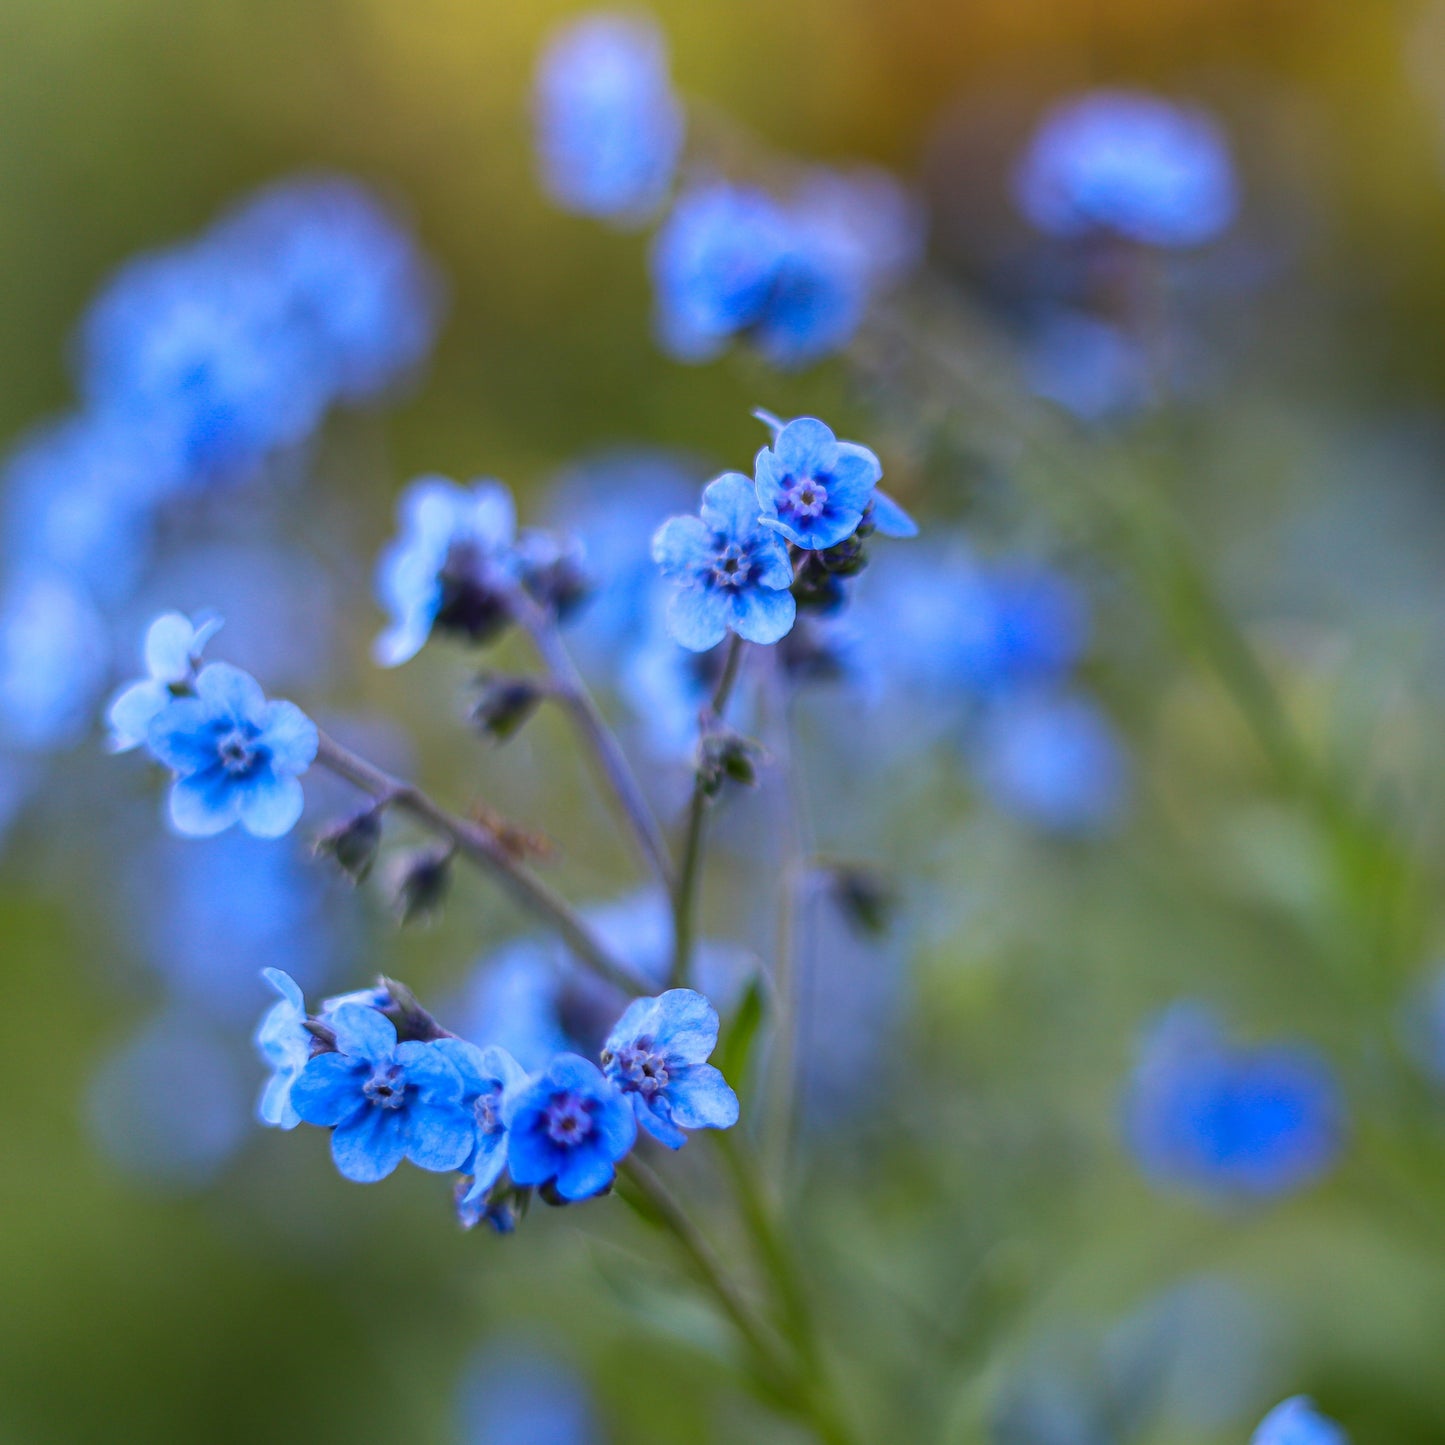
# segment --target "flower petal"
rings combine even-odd
[[[341,1053],[374,1065],[390,1063],[397,1049],[397,1035],[393,1023],[377,1010],[358,1004],[342,1004],[329,1014],[327,1021],[335,1034],[337,1046]]]
[[[164,765],[183,776],[208,768],[217,761],[218,751],[212,717],[206,705],[196,698],[170,698],[152,718],[146,731],[146,742],[153,756]]]
[[[513,1181],[520,1186],[539,1185],[554,1177],[563,1163],[565,1151],[547,1136],[540,1126],[535,1129],[514,1127],[504,1136],[507,1140],[507,1167]]]
[[[239,720],[259,721],[266,704],[263,690],[253,677],[239,668],[226,663],[212,663],[202,669],[195,680],[196,694],[212,716],[223,714]]]
[[[556,1190],[562,1197],[572,1201],[578,1201],[592,1197],[609,1187],[615,1179],[615,1167],[607,1155],[594,1148],[579,1148],[569,1150],[556,1176]]]
[[[297,1077],[291,1089],[291,1103],[300,1118],[309,1123],[325,1127],[337,1126],[362,1108],[371,1108],[361,1090],[367,1071],[365,1065],[338,1053],[328,1052],[312,1058]]]
[[[181,613],[172,611],[159,615],[147,629],[144,647],[145,664],[150,678],[163,684],[182,682],[189,676],[196,635],[190,619]]]
[[[113,752],[128,751],[147,741],[150,724],[172,699],[164,682],[149,680],[132,684],[115,697],[108,710],[107,721],[111,734],[108,745]]]
[[[757,532],[760,510],[757,492],[753,481],[739,472],[723,473],[704,488],[700,512],[702,523],[714,532],[722,533],[732,541],[743,542]]]
[[[420,1168],[434,1172],[458,1170],[472,1152],[475,1142],[475,1126],[469,1110],[456,1103],[417,1102],[405,1108],[405,1156]]]
[[[712,1004],[702,994],[690,989],[668,989],[656,999],[652,1027],[656,1047],[664,1052],[669,1062],[669,1071],[674,1061],[680,1064],[699,1064],[706,1061],[716,1046],[719,1032],[719,1017]]]
[[[632,1100],[636,1117],[643,1129],[665,1146],[674,1150],[680,1149],[686,1142],[686,1135],[656,1107],[650,1106],[639,1094],[633,1094]]]
[[[395,1172],[406,1152],[404,1111],[368,1106],[336,1128],[332,1135],[331,1150],[334,1162],[342,1175],[353,1182],[375,1183]]]
[[[748,589],[739,592],[732,600],[732,629],[745,640],[762,644],[776,643],[791,630],[795,619],[796,605],[791,592]]]
[[[454,1066],[447,1053],[430,1042],[409,1041],[396,1045],[393,1058],[405,1069],[408,1087],[418,1089],[429,1102],[441,1104],[457,1104],[463,1098],[464,1088],[462,1076]]]
[[[179,833],[192,837],[211,837],[232,826],[239,818],[243,795],[219,767],[208,771],[177,779],[172,786],[169,798],[169,813],[172,824]]]
[[[677,581],[691,581],[706,575],[711,569],[715,556],[715,549],[712,532],[699,518],[690,516],[673,517],[662,524],[652,539],[651,556],[667,578]]]
[[[837,445],[834,434],[828,426],[816,418],[801,417],[787,423],[778,434],[773,450],[783,471],[794,477],[819,477],[831,471],[837,456]]]
[[[299,780],[292,776],[279,777],[268,773],[254,780],[243,790],[237,790],[240,797],[239,814],[242,825],[252,836],[269,839],[282,836],[291,830],[300,817],[304,806],[304,794]]]
[[[318,731],[314,722],[297,706],[289,701],[278,700],[268,703],[260,720],[261,734],[258,741],[270,750],[273,769],[282,774],[298,774],[304,772],[314,760],[318,747]]]
[[[285,1000],[300,1012],[304,1012],[304,995],[300,987],[291,976],[282,970],[272,967],[266,967],[261,970],[261,977]]]
[[[666,618],[669,633],[677,643],[693,652],[705,652],[716,646],[727,635],[727,620],[731,606],[727,598],[710,588],[698,587],[683,587],[668,599]]]
[[[724,1129],[733,1127],[738,1121],[740,1109],[738,1098],[719,1070],[710,1064],[694,1064],[670,1073],[667,1094],[673,1122],[685,1129],[711,1128]]]
[[[655,1036],[658,999],[650,997],[642,997],[631,1001],[613,1027],[604,1043],[602,1052],[615,1054],[628,1047],[645,1034]]]
[[[911,538],[918,534],[918,525],[906,511],[893,499],[882,491],[874,490],[869,519],[876,530],[883,536],[894,538]]]

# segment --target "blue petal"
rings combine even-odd
[[[797,607],[790,591],[770,591],[749,588],[740,590],[732,602],[732,629],[745,640],[762,644],[776,643],[792,629]]]
[[[674,1150],[680,1149],[686,1142],[686,1134],[661,1112],[647,1103],[640,1094],[632,1094],[632,1100],[636,1117],[643,1129],[665,1146]]]
[[[515,508],[511,493],[503,483],[493,480],[483,480],[474,484],[460,520],[468,536],[493,550],[500,551],[510,546],[514,539],[516,529]]]
[[[540,1127],[535,1130],[514,1127],[505,1136],[507,1143],[507,1167],[513,1181],[520,1186],[539,1185],[555,1177],[564,1160],[564,1152]]]
[[[444,1038],[434,1041],[432,1046],[446,1058],[462,1081],[463,1092],[462,1097],[472,1099],[492,1088],[492,1081],[488,1078],[483,1059],[483,1052],[478,1046],[459,1038]]]
[[[166,684],[153,680],[134,683],[120,693],[111,704],[107,714],[107,721],[111,734],[108,745],[113,752],[128,751],[147,741],[150,724],[172,699]]]
[[[371,1109],[361,1089],[367,1072],[365,1066],[339,1053],[323,1053],[311,1059],[295,1080],[291,1092],[291,1102],[299,1117],[309,1123],[325,1127],[338,1125],[363,1108]]]
[[[259,722],[261,731],[258,741],[270,750],[272,767],[281,774],[299,774],[305,771],[314,760],[318,747],[318,731],[314,722],[293,702],[279,700],[268,703]]]
[[[731,609],[728,600],[717,591],[701,587],[686,587],[674,593],[668,600],[666,618],[669,633],[677,643],[693,652],[705,652],[716,646],[727,635],[727,620]]]
[[[298,1126],[301,1120],[291,1098],[296,1077],[289,1074],[275,1074],[266,1082],[257,1105],[257,1119],[263,1124],[269,1127],[291,1130]]]
[[[384,667],[396,667],[409,660],[419,652],[428,639],[440,599],[440,588],[437,587],[435,603],[427,610],[415,610],[378,636],[373,645],[373,658],[377,665]]]
[[[467,1159],[475,1144],[475,1125],[469,1110],[456,1103],[417,1102],[405,1108],[405,1156],[420,1168],[434,1172],[445,1172],[458,1169]]]
[[[851,442],[842,442],[837,445],[837,457],[829,474],[831,479],[827,484],[829,501],[841,509],[863,510],[872,496],[875,488],[882,475],[881,463],[871,450]]]
[[[733,1127],[739,1119],[739,1100],[719,1070],[709,1064],[695,1064],[670,1073],[666,1093],[673,1121],[685,1129],[712,1128],[724,1129]]]
[[[626,1008],[610,1032],[603,1046],[602,1052],[616,1054],[633,1044],[639,1037],[656,1035],[656,1026],[658,999],[650,997],[641,997],[633,1000]]]
[[[440,1104],[457,1104],[463,1098],[464,1086],[462,1077],[451,1061],[447,1053],[430,1042],[408,1041],[395,1046],[394,1060],[404,1068],[408,1086],[417,1088],[429,1102]]]
[[[666,1054],[670,1072],[673,1061],[682,1064],[699,1064],[706,1061],[716,1046],[719,1030],[719,1020],[716,1010],[704,996],[691,989],[679,988],[666,991],[656,999],[651,1029],[657,1048]]]
[[[329,1014],[328,1022],[335,1035],[338,1049],[344,1054],[377,1065],[390,1063],[397,1050],[397,1037],[395,1028],[391,1021],[374,1009],[356,1004],[342,1004]]]
[[[791,587],[793,580],[793,570],[786,545],[773,533],[769,519],[762,519],[759,532],[751,544],[750,559],[757,570],[756,582],[762,587],[774,590],[783,590]]]
[[[238,720],[259,722],[266,705],[264,693],[255,679],[241,669],[225,663],[211,663],[200,671],[195,682],[196,694],[212,716],[225,715]]]
[[[233,785],[219,768],[209,772],[178,778],[173,784],[169,798],[169,814],[174,827],[183,835],[193,837],[210,837],[222,832],[236,822],[239,817],[243,798],[242,791]]]
[[[334,1162],[342,1175],[353,1182],[366,1183],[378,1182],[396,1170],[406,1152],[404,1111],[369,1106],[336,1128],[332,1135],[331,1149]]]
[[[637,1131],[637,1119],[629,1101],[610,1081],[606,1081],[598,1095],[600,1106],[592,1115],[597,1141],[613,1160],[619,1160],[629,1152],[635,1143]]]
[[[600,1071],[591,1061],[573,1053],[562,1053],[555,1056],[541,1077],[555,1088],[575,1090],[587,1094],[594,1094],[601,1088],[611,1088],[604,1081]]]
[[[704,489],[700,513],[702,522],[714,532],[720,532],[733,541],[743,542],[757,532],[760,512],[758,497],[754,482],[738,472],[729,472],[718,477]]]
[[[711,569],[715,556],[713,534],[698,517],[673,517],[659,528],[652,541],[651,554],[654,561],[670,580],[690,581],[707,574]]]
[[[837,445],[834,434],[828,426],[816,418],[803,417],[794,420],[785,425],[776,439],[773,449],[783,470],[792,477],[815,477],[831,472],[837,456]]]
[[[164,683],[183,682],[191,672],[191,659],[196,647],[196,631],[188,617],[178,612],[169,612],[156,617],[147,630],[144,647],[145,664],[151,679]]]
[[[289,832],[301,816],[304,804],[303,790],[299,781],[293,776],[278,777],[273,774],[267,774],[255,780],[245,790],[237,790],[240,796],[239,813],[241,824],[251,835],[262,838],[277,838]]]
[[[272,967],[266,967],[261,970],[261,976],[278,994],[299,1012],[304,1013],[304,995],[298,984],[285,971]]]
[[[464,1197],[466,1202],[476,1202],[493,1186],[507,1165],[507,1136],[505,1132],[499,1131],[491,1134],[478,1136],[476,1140],[476,1154],[470,1166],[472,1183]]]
[[[765,446],[758,451],[755,458],[755,490],[760,509],[764,512],[776,512],[786,486],[786,474],[772,449]]]
[[[569,1151],[556,1176],[556,1187],[559,1194],[568,1200],[577,1201],[592,1197],[609,1187],[615,1179],[615,1168],[607,1155],[594,1148],[577,1147]]]
[[[811,550],[823,550],[844,541],[856,531],[862,519],[862,510],[838,509],[830,497],[827,509],[821,516],[800,519],[794,522],[782,517],[763,517],[763,525],[801,547]]]
[[[152,719],[147,730],[146,741],[151,752],[161,763],[184,776],[210,766],[217,761],[218,753],[211,714],[205,704],[194,698],[170,699]]]
[[[894,500],[882,491],[875,490],[872,499],[871,521],[876,530],[883,536],[895,538],[910,538],[918,535],[918,526],[908,513]]]

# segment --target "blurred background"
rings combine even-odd
[[[891,544],[858,583],[853,660],[798,701],[796,755],[821,864],[803,890],[804,1112],[789,1218],[870,1439],[1080,1445],[1242,1442],[1275,1400],[1308,1392],[1360,1442],[1445,1441],[1445,1109],[1440,727],[1445,709],[1445,285],[1445,7],[1184,0],[653,2],[688,119],[688,172],[791,185],[807,166],[883,167],[898,181],[907,272],[831,355],[784,367],[744,343],[701,365],[675,360],[655,337],[648,229],[568,213],[538,178],[532,77],[552,34],[586,7],[435,0],[3,1],[0,14],[0,428],[7,446],[0,642],[0,931],[13,1100],[0,1122],[0,1441],[736,1442],[803,1439],[733,1386],[716,1331],[620,1209],[536,1210],[515,1239],[456,1229],[445,1185],[411,1169],[371,1191],[338,1179],[315,1130],[288,1137],[253,1124],[261,967],[283,967],[320,994],[392,974],[479,1030],[539,1007],[530,928],[479,878],[460,877],[432,927],[398,929],[381,882],[354,891],[308,857],[310,839],[355,801],[313,776],[303,825],[280,843],[167,836],[159,781],[140,759],[104,756],[103,702],[139,669],[143,625],[168,606],[226,615],[210,654],[241,664],[348,742],[462,806],[476,797],[559,841],[556,882],[644,951],[648,904],[560,722],[544,715],[499,751],[463,723],[476,666],[459,649],[433,648],[397,672],[374,667],[371,573],[403,484],[420,473],[505,478],[525,518],[578,529],[601,563],[643,565],[651,529],[722,468],[746,470],[766,435],[749,413],[815,414],[874,450],[924,535]],[[146,516],[144,547],[75,480],[154,470],[157,442],[106,449],[65,429],[96,412],[111,334],[95,300],[133,258],[209,234],[262,186],[316,173],[350,177],[396,227],[414,330],[384,382],[343,385],[237,481],[175,484]],[[1045,115],[1100,86],[1152,92],[1210,115],[1233,177],[1229,215],[1187,244],[1082,240],[1031,215],[1019,168]],[[670,813],[686,773],[643,621],[603,604],[579,624],[578,652]],[[767,955],[777,923],[756,866],[778,835],[779,776],[724,805],[706,911],[726,1011],[729,950]],[[697,1147],[669,1165],[705,1197],[711,1156]]]

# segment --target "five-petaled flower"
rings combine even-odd
[[[874,452],[854,443],[837,441],[831,429],[816,418],[802,417],[783,425],[772,445],[759,451],[755,462],[757,498],[763,525],[772,528],[797,546],[811,550],[827,549],[855,534],[873,497],[883,470]]]
[[[509,598],[516,581],[514,507],[509,491],[498,481],[480,481],[467,490],[441,477],[423,477],[409,486],[399,505],[400,534],[382,555],[376,580],[380,599],[392,616],[392,625],[375,641],[375,658],[382,666],[397,666],[420,651],[434,628],[463,635],[474,643],[488,642],[511,621]]]
[[[279,837],[291,829],[301,814],[303,798],[298,776],[310,766],[318,748],[318,734],[314,723],[292,702],[267,700],[259,684],[247,673],[227,664],[211,663],[195,677],[195,695],[172,698],[150,722],[146,740],[153,755],[177,774],[170,796],[170,816],[179,833],[199,837],[215,835],[239,821],[247,831],[258,837]]]
[[[562,1200],[576,1201],[592,1197],[609,1188],[615,1177],[615,1164],[629,1152],[636,1140],[637,1120],[623,1095],[592,1063],[575,1054],[557,1054],[546,1070],[503,1099],[503,1123],[507,1129],[507,1167],[513,1183],[523,1186],[551,1185]]]
[[[146,742],[151,721],[180,689],[187,687],[194,679],[205,643],[222,626],[221,618],[212,614],[202,614],[195,622],[178,612],[167,612],[154,619],[147,631],[143,651],[148,677],[127,686],[115,697],[106,715],[110,730],[109,747],[114,752],[128,751]]]
[[[325,1020],[335,1036],[336,1051],[319,1054],[308,1063],[291,1088],[291,1104],[305,1122],[332,1128],[331,1152],[341,1175],[360,1184],[379,1181],[392,1173],[404,1157],[423,1169],[439,1172],[457,1170],[470,1158],[476,1143],[473,1111],[464,1101],[465,1081],[446,1053],[434,1043],[398,1042],[395,1026],[379,1012],[358,1004],[341,1004]]]
[[[301,989],[289,975],[277,968],[262,969],[262,976],[281,997],[264,1015],[254,1036],[255,1046],[273,1071],[264,1088],[256,1111],[262,1124],[287,1130],[295,1128],[301,1119],[291,1102],[291,1092],[295,1082],[310,1059],[313,1037],[305,1026],[307,1014]]]
[[[795,619],[795,601],[789,590],[794,577],[785,542],[760,520],[757,496],[752,483],[739,473],[725,473],[705,488],[699,517],[673,517],[660,528],[653,541],[653,556],[665,576],[679,585],[668,605],[668,629],[679,644],[699,653],[715,646],[731,631],[752,643],[775,643],[788,633]]]
[[[460,1038],[442,1038],[433,1045],[453,1064],[463,1082],[463,1101],[473,1116],[474,1144],[471,1153],[460,1166],[460,1172],[471,1177],[470,1186],[458,1196],[458,1210],[480,1205],[506,1166],[506,1128],[502,1117],[504,1100],[508,1092],[522,1086],[528,1075],[505,1049],[495,1046],[481,1048]]]
[[[601,1057],[605,1073],[630,1100],[639,1123],[659,1141],[676,1150],[687,1141],[683,1129],[730,1128],[739,1120],[739,1100],[718,1069],[707,1062],[718,1040],[719,1015],[705,997],[689,989],[671,989],[656,998],[635,999],[624,1012],[605,1043]]]

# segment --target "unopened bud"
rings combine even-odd
[[[376,859],[382,835],[382,810],[377,807],[372,807],[331,826],[316,839],[314,849],[316,856],[330,857],[353,884],[359,884],[368,876]]]

